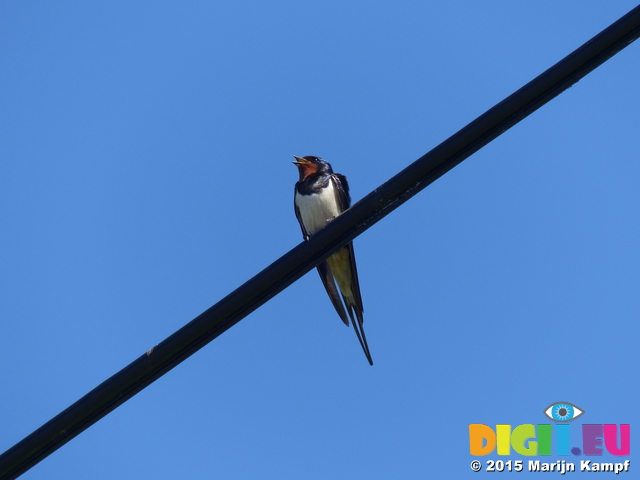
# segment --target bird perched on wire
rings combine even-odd
[[[299,174],[299,180],[295,185],[294,204],[296,216],[300,224],[305,241],[350,206],[349,186],[345,176],[334,173],[330,164],[322,158],[314,156],[294,157]],[[358,279],[353,244],[349,243],[317,266],[322,281],[332,303],[343,322],[349,327],[349,317],[369,363],[373,365],[363,326],[363,306]],[[342,296],[342,301],[336,287],[336,281]]]

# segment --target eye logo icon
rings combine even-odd
[[[573,404],[566,402],[558,402],[551,405],[544,410],[544,413],[547,417],[556,422],[568,422],[574,420],[585,413],[585,412]]]

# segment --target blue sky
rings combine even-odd
[[[636,2],[206,2],[3,2],[0,14],[0,452],[7,449],[302,241],[293,210],[293,186],[297,178],[292,155],[320,155],[348,178],[356,201],[633,8]],[[635,43],[450,172],[355,240],[368,341],[376,365],[369,367],[353,332],[341,323],[313,271],[24,475],[25,479],[76,478],[311,478],[477,478],[470,465],[468,425],[550,423],[541,412],[554,401],[570,401],[585,411],[584,423],[629,423],[637,429],[640,256],[638,131],[640,127],[640,45]]]

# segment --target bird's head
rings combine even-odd
[[[334,174],[331,165],[322,158],[315,156],[306,156],[302,157],[294,156],[296,161],[292,163],[298,167],[300,178],[300,182],[311,175],[316,174],[324,175],[325,174]]]

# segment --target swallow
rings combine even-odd
[[[294,195],[294,203],[295,213],[305,240],[324,227],[332,220],[350,207],[349,185],[344,175],[334,173],[330,164],[322,158],[314,156],[294,157],[300,180],[295,184]],[[320,277],[333,305],[343,322],[349,327],[349,317],[359,341],[370,365],[373,365],[363,326],[363,306],[359,284],[353,245],[349,243],[317,266]],[[338,287],[342,297],[342,301],[338,293]]]

